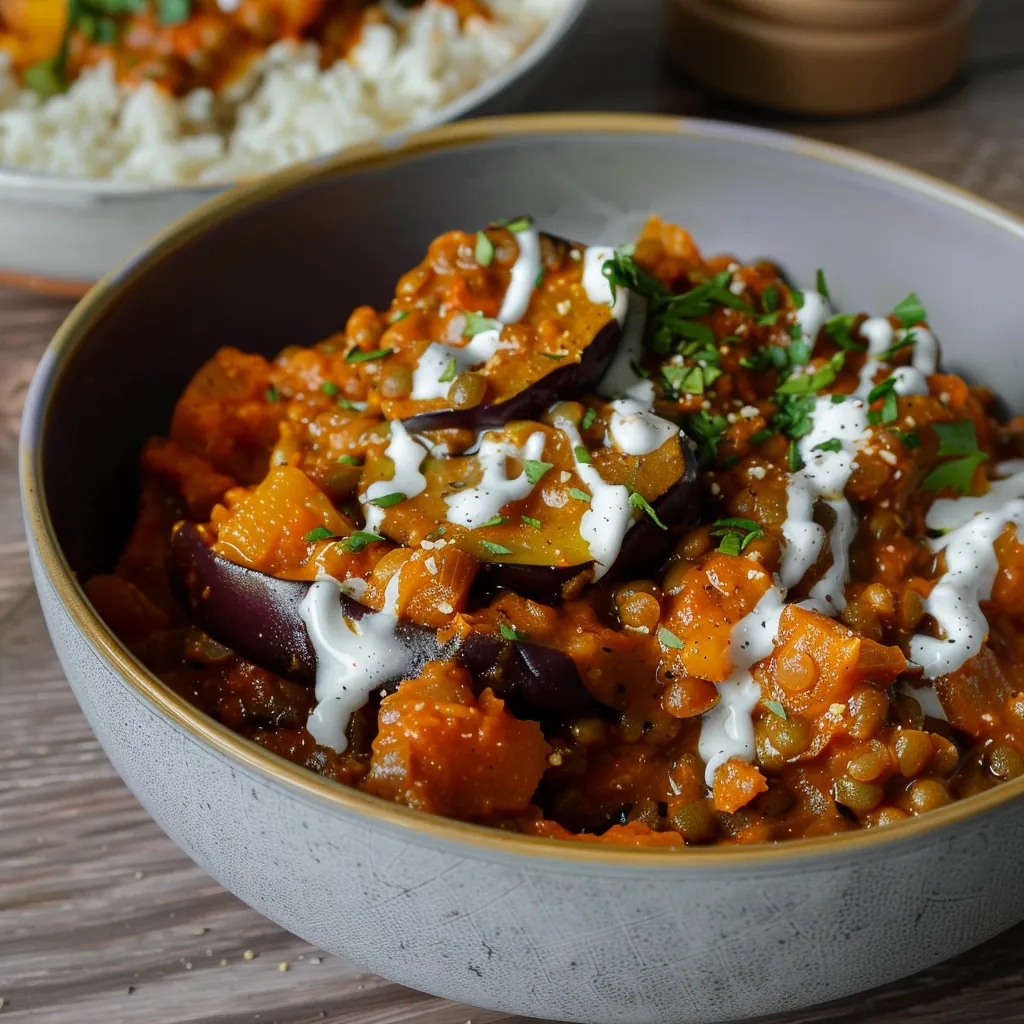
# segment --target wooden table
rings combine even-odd
[[[351,964],[322,954],[278,929],[221,889],[164,836],[119,781],[90,733],[55,660],[31,586],[16,490],[16,441],[20,409],[32,370],[45,344],[69,309],[68,302],[0,289],[0,999],[0,1020],[84,1024],[215,1022],[222,1024],[324,1021],[351,1024],[454,1024],[511,1021],[507,1016],[446,1003],[363,974]],[[534,94],[530,109],[611,109],[660,111],[775,124],[884,155],[948,179],[1024,213],[1024,5],[1018,0],[987,0],[981,11],[970,77],[937,101],[900,114],[844,123],[786,122],[723,106],[668,76],[659,53],[658,0],[597,0],[572,42],[565,62]],[[911,1018],[944,1024],[1024,1020],[1024,925],[956,961],[854,1000],[789,1017],[785,1021],[904,1022]]]

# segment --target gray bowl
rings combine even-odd
[[[36,583],[56,649],[83,710],[119,773],[168,834],[223,885],[288,930],[392,980],[443,996],[505,1011],[583,1022],[707,1022],[790,1010],[879,985],[951,957],[1024,918],[1024,779],[889,828],[768,847],[693,849],[675,853],[608,849],[513,836],[419,814],[325,781],[243,740],[172,694],[133,660],[88,604],[77,581],[111,565],[133,517],[137,454],[145,436],[165,429],[175,399],[200,363],[223,343],[270,354],[287,344],[309,344],[341,326],[354,303],[386,301],[391,281],[442,230],[531,211],[553,232],[589,241],[628,238],[651,210],[687,225],[707,251],[731,250],[744,259],[773,254],[804,283],[822,265],[843,308],[886,310],[913,288],[921,294],[943,339],[949,362],[1001,391],[1012,407],[1024,406],[1019,301],[1024,226],[1009,215],[950,187],[871,158],[778,134],[696,121],[614,116],[557,116],[474,122],[441,128],[388,151],[376,146],[234,191],[187,218],[89,294],[48,349],[31,389],[23,424],[21,466],[24,506]]]

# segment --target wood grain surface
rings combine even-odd
[[[322,1021],[350,1024],[483,1024],[514,1019],[426,997],[365,974],[343,960],[327,957],[277,928],[222,890],[163,835],[119,781],[90,733],[55,660],[31,586],[17,497],[16,440],[21,406],[35,362],[70,305],[65,301],[0,288],[0,1024],[28,1020],[70,1024],[205,1022],[279,1024]],[[1024,1],[988,0],[982,4],[971,73],[937,100],[903,112],[862,121],[793,123],[712,100],[667,73],[660,53],[658,0],[596,0],[559,65],[537,84],[526,109],[607,109],[670,112],[768,124],[862,148],[944,177],[1021,213],[1024,208]],[[949,964],[845,1003],[775,1020],[776,1024],[821,1021],[949,1024],[1024,1021],[1024,925]]]

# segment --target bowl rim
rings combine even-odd
[[[201,201],[240,184],[247,185],[295,166],[317,165],[366,144],[356,143],[277,170],[218,181],[172,185],[117,180],[107,177],[84,177],[63,175],[56,172],[14,167],[0,163],[0,192],[30,193],[35,200],[43,199],[48,194],[55,197],[71,195],[84,196],[103,201],[158,199],[193,194]],[[405,137],[414,132],[421,133],[454,121],[491,100],[530,72],[555,50],[578,21],[591,0],[563,0],[563,6],[530,42],[512,61],[468,90],[432,112],[418,125],[409,125],[375,136],[368,144],[400,145]]]
[[[109,272],[72,311],[43,354],[27,395],[19,442],[19,472],[26,532],[46,577],[81,635],[111,670],[146,703],[214,751],[295,795],[426,841],[458,845],[479,857],[506,857],[516,854],[557,863],[640,869],[726,869],[793,865],[811,859],[851,857],[862,850],[888,848],[941,831],[1007,805],[1024,794],[1024,777],[917,817],[879,828],[751,846],[692,846],[681,849],[636,848],[526,836],[424,813],[328,780],[243,738],[171,691],[121,644],[93,608],[59,546],[43,497],[42,448],[52,396],[72,353],[85,341],[93,324],[136,281],[167,256],[231,215],[292,189],[351,172],[391,166],[417,156],[515,137],[644,135],[734,141],[832,165],[896,185],[936,203],[975,216],[1024,242],[1024,220],[988,201],[924,173],[850,149],[781,132],[708,120],[639,114],[576,113],[520,115],[455,122],[396,140],[370,142],[341,152],[324,161],[288,168],[222,194],[170,225],[120,267]]]

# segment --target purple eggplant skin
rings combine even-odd
[[[284,580],[241,566],[213,553],[194,522],[178,524],[169,545],[167,565],[172,590],[192,621],[212,638],[258,666],[308,686],[315,685],[317,659],[299,610],[310,586],[309,582]],[[552,723],[559,719],[581,714],[614,714],[589,695],[571,658],[560,651],[539,645],[505,640],[501,635],[474,632],[456,648],[439,645],[434,631],[408,623],[398,623],[395,639],[414,654],[413,665],[403,678],[417,676],[427,661],[454,659],[472,675],[478,691],[489,685],[518,717]],[[355,622],[376,612],[339,593],[340,612]],[[392,693],[402,679],[393,679],[381,688]]]
[[[616,560],[602,579],[611,582],[627,579],[637,579],[660,567],[678,540],[678,529],[692,523],[697,511],[695,486],[699,471],[698,460],[688,438],[680,434],[679,441],[684,462],[684,472],[677,481],[651,504],[659,519],[667,528],[663,529],[648,515],[644,514],[626,534]],[[592,570],[593,562],[567,566],[549,566],[514,563],[490,562],[483,564],[479,579],[488,593],[504,588],[545,603],[554,603],[561,599],[563,586],[577,575]]]
[[[410,433],[446,429],[467,429],[473,431],[499,427],[515,420],[536,420],[545,411],[558,401],[580,396],[594,389],[607,370],[621,338],[621,325],[614,319],[603,326],[583,352],[580,361],[558,367],[506,401],[459,410],[441,410],[419,414],[401,421]]]

